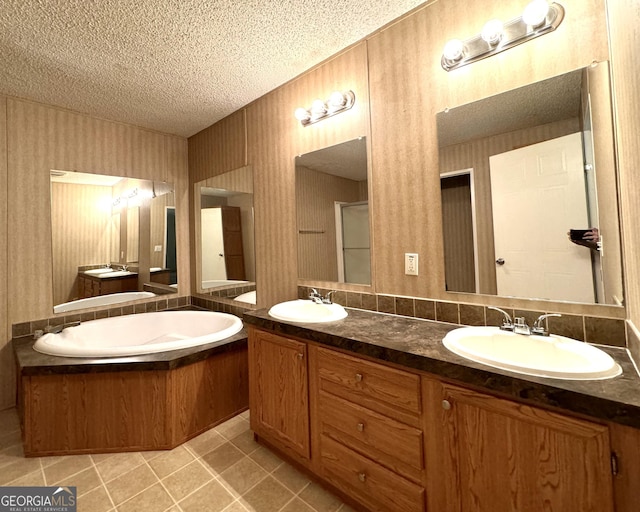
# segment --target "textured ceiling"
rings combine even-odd
[[[423,0],[68,0],[0,0],[0,93],[34,100],[109,119],[185,136],[190,136],[296,76],[420,4]]]

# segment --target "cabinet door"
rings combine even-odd
[[[450,462],[457,471],[456,480],[461,512],[538,512],[542,511],[555,512],[602,512],[613,511],[612,481],[608,427],[448,385],[443,385],[444,418]]]
[[[307,350],[306,344],[250,328],[249,342],[251,426],[256,433],[294,457],[308,459],[310,455]]]

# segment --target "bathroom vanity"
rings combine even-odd
[[[79,272],[77,277],[78,281],[78,292],[81,298],[86,298],[123,292],[138,291],[138,274],[129,272],[123,275],[119,272],[113,272],[114,276],[91,275],[84,272]]]
[[[251,423],[257,439],[318,478],[354,506],[367,510],[402,512],[493,511],[636,511],[637,497],[631,488],[640,477],[640,379],[623,349],[609,351],[623,368],[623,376],[605,381],[564,381],[514,374],[467,361],[447,351],[440,341],[455,325],[349,310],[349,317],[338,322],[304,325],[275,320],[263,309],[243,316],[249,328],[249,360]]]

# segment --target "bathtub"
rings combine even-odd
[[[242,302],[255,305],[256,303],[256,292],[255,290],[253,291],[247,292],[240,295],[236,296],[233,300]]]
[[[84,322],[77,326],[65,328],[60,334],[49,333],[38,338],[33,348],[39,352],[51,355],[73,357],[119,357],[171,351],[221,341],[239,332],[242,328],[242,322],[238,317],[224,313],[204,311],[165,311],[121,316]]]
[[[81,309],[106,305],[110,305],[125,302],[141,299],[153,297],[156,295],[151,292],[122,292],[106,295],[104,295],[77,300],[60,304],[54,306],[54,313],[60,313],[73,311]]]

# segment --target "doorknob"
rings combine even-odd
[[[505,261],[503,258],[498,258],[496,261],[497,264],[500,265],[504,265]]]
[[[219,256],[222,257],[225,255],[223,253],[219,253]]]

